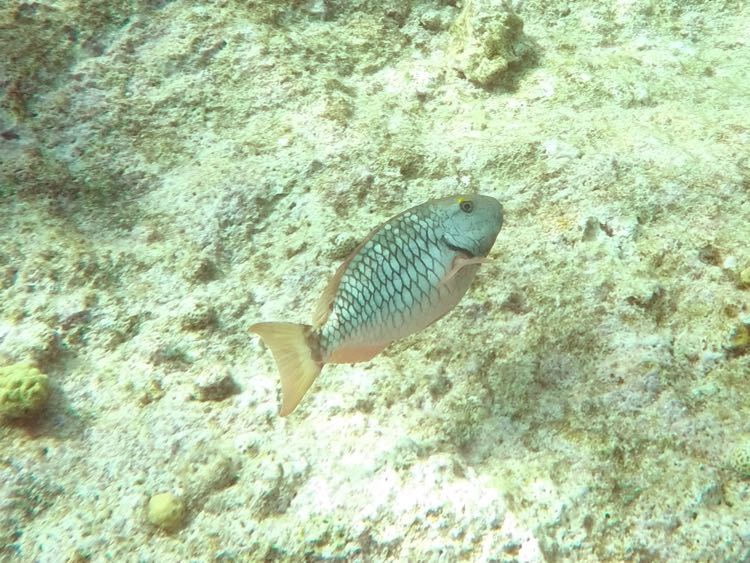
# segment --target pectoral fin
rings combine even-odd
[[[493,259],[482,257],[472,257],[457,255],[453,260],[451,268],[445,276],[440,282],[441,286],[449,283],[456,274],[463,268],[470,265],[487,263],[493,261]]]

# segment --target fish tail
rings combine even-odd
[[[284,416],[289,414],[295,409],[322,369],[323,363],[320,352],[319,334],[308,325],[279,322],[266,322],[254,324],[250,327],[250,331],[259,335],[271,351],[279,370],[282,390],[282,402],[279,415]]]

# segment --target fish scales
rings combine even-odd
[[[479,267],[492,247],[502,225],[502,206],[494,198],[480,195],[466,195],[432,200],[403,212],[376,228],[340,267],[319,300],[313,325],[298,325],[290,323],[257,323],[251,327],[271,349],[280,372],[282,385],[281,415],[290,414],[326,363],[351,363],[369,360],[394,341],[424,328],[451,310],[466,292]]]
[[[435,247],[438,240],[434,234],[440,226],[428,217],[421,217],[414,212],[396,218],[373,236],[352,260],[349,267],[342,277],[330,319],[321,331],[321,347],[325,355],[343,341],[386,341],[391,335],[384,334],[386,330],[397,330],[406,326],[409,316],[422,312],[436,298],[429,289],[437,287],[438,280],[446,273],[445,268],[438,270],[438,263],[430,253],[430,248]]]

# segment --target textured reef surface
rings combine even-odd
[[[221,0],[203,3],[159,1],[6,0],[0,6],[0,365],[4,377],[0,429],[0,560],[46,561],[309,560],[371,561],[742,560],[750,556],[750,148],[750,7],[740,0],[540,1],[511,4],[496,0]],[[369,363],[329,366],[291,417],[278,417],[279,387],[274,360],[247,328],[262,319],[309,323],[315,302],[335,269],[372,227],[425,199],[466,192],[486,193],[504,203],[506,224],[468,294],[453,312],[426,330],[398,342]]]

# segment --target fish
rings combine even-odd
[[[497,199],[486,195],[472,194],[433,199],[406,210],[373,229],[338,268],[318,300],[311,325],[286,322],[261,322],[251,325],[250,331],[258,335],[273,354],[280,376],[281,384],[280,416],[286,416],[293,412],[326,364],[355,363],[369,361],[393,342],[426,328],[452,310],[466,293],[481,264],[485,263],[503,224],[503,207]]]

